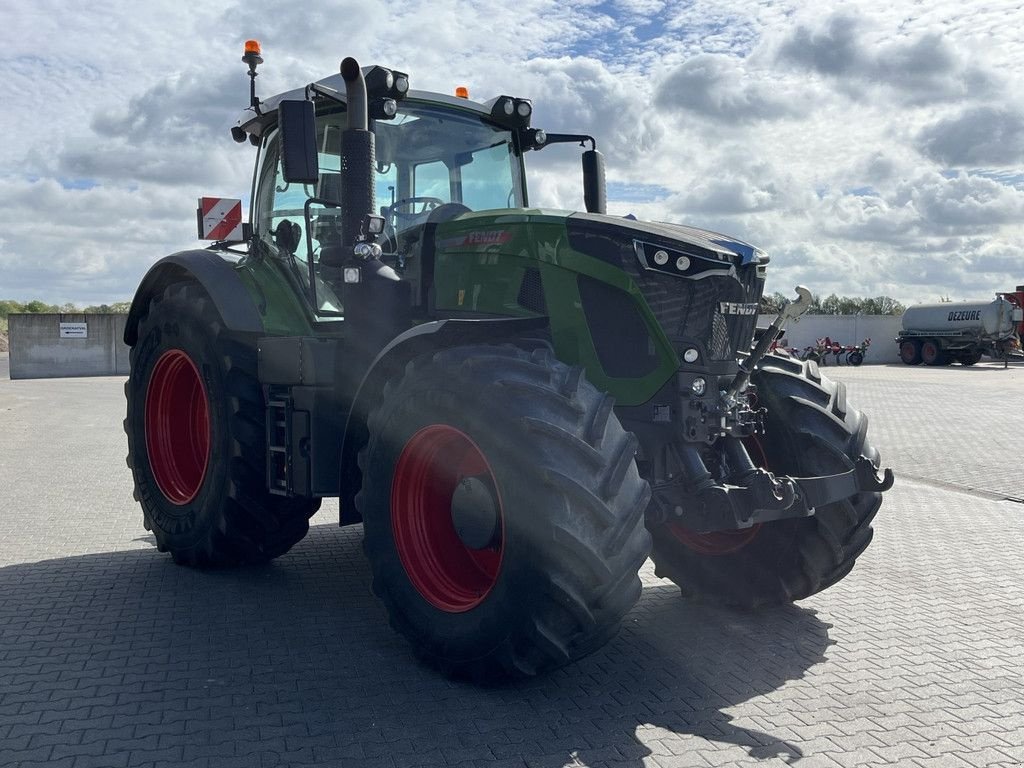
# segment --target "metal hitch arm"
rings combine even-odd
[[[688,528],[701,531],[736,530],[747,528],[755,524],[790,518],[809,517],[820,507],[851,497],[862,492],[883,492],[892,487],[894,481],[893,470],[886,468],[880,479],[871,460],[860,456],[851,470],[835,475],[808,477],[776,476],[762,469],[749,473],[745,479],[746,485],[719,484],[705,479],[695,485],[676,482],[654,486],[654,495],[662,509],[672,510],[669,516],[683,520]]]
[[[874,466],[870,460],[862,456],[856,460],[854,468],[844,473],[835,475],[800,478],[792,478],[798,489],[798,499],[809,508],[817,508],[852,496],[860,492],[883,492],[891,488],[894,482],[894,475],[890,468],[883,469],[883,477],[879,480]]]

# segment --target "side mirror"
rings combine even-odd
[[[315,184],[318,180],[318,159],[316,143],[314,107],[312,102],[303,100],[282,100],[279,105],[278,116],[281,135],[281,153],[284,181],[291,183]]]
[[[584,195],[585,205],[587,212],[605,214],[607,205],[606,198],[605,164],[602,153],[593,148],[582,153],[582,160]]]

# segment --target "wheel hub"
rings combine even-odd
[[[502,505],[492,470],[483,452],[470,437],[457,428],[444,424],[435,424],[423,428],[407,441],[395,465],[391,493],[391,520],[396,550],[410,582],[427,602],[444,612],[459,613],[471,610],[485,600],[498,581],[504,552]]]
[[[451,504],[451,517],[456,533],[463,544],[471,550],[482,550],[492,545],[498,534],[500,519],[499,512],[494,494],[489,482],[485,476],[462,477],[453,493]]]

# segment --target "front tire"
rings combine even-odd
[[[383,600],[393,627],[409,640],[416,655],[449,675],[484,681],[536,675],[577,659],[606,643],[641,593],[638,570],[651,547],[642,516],[651,494],[635,466],[636,438],[623,430],[612,410],[612,400],[583,379],[581,370],[557,362],[546,347],[529,352],[512,346],[477,346],[445,350],[410,363],[403,376],[388,385],[368,423],[370,440],[359,456],[364,481],[356,502],[364,520],[365,547],[373,572],[373,591]]]
[[[871,523],[881,503],[881,493],[867,492],[818,508],[813,516],[760,524],[758,530],[685,535],[668,523],[653,530],[654,548],[652,555],[658,574],[674,581],[685,595],[744,608],[789,602],[818,593],[845,577],[873,538]],[[864,455],[878,466],[878,453],[866,440],[867,418],[846,403],[845,385],[822,377],[815,364],[770,354],[759,364],[752,377],[761,403],[767,408],[766,431],[756,439],[768,468],[779,475],[808,476],[836,474],[852,469],[855,458]],[[694,546],[695,541],[714,546]]]
[[[319,500],[273,496],[265,488],[265,414],[262,393],[257,379],[255,341],[229,335],[207,294],[197,285],[178,282],[153,299],[138,322],[138,340],[130,352],[131,373],[125,385],[128,412],[124,423],[129,449],[127,460],[135,481],[134,495],[143,508],[144,526],[154,534],[159,551],[169,551],[178,563],[198,566],[264,562],[284,553],[308,532],[308,519],[319,507]]]

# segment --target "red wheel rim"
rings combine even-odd
[[[446,425],[432,425],[419,430],[406,444],[396,466],[391,493],[391,520],[397,552],[408,577],[419,593],[436,608],[453,614],[469,611],[485,599],[497,581],[503,554],[504,529],[500,498],[497,499],[499,521],[498,544],[479,550],[470,549],[458,538],[451,514],[452,497],[457,485],[465,477],[484,477],[497,489],[492,470],[478,446],[460,430]]]
[[[157,485],[167,500],[176,505],[183,505],[195,499],[204,480],[208,464],[210,447],[210,426],[208,400],[198,369],[186,353],[178,348],[164,351],[155,366],[147,388],[145,411],[145,434],[150,466]]]
[[[763,524],[757,523],[747,529],[703,532],[694,531],[672,521],[668,526],[673,536],[698,554],[710,556],[722,556],[735,553],[747,546],[757,535]],[[761,445],[757,438],[752,436],[743,441],[754,464],[760,467],[767,467],[767,458]]]

